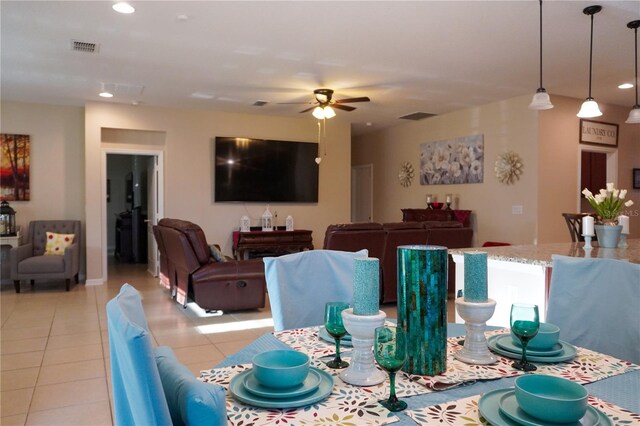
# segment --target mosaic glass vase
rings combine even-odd
[[[447,336],[447,298],[448,254],[447,247],[413,245],[409,246],[399,246],[397,250],[398,272],[398,300],[397,304],[398,326],[405,330],[408,343],[408,357],[402,371],[412,374],[432,376],[446,372]]]

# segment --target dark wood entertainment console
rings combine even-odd
[[[253,256],[258,257],[266,255],[278,255],[306,250],[313,250],[312,235],[312,230],[298,230],[288,231],[277,229],[279,230],[269,231],[253,230],[249,232],[245,232],[233,231],[233,249],[235,258],[241,260]]]

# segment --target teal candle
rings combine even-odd
[[[353,289],[354,293],[353,302],[353,315],[377,315],[379,312],[379,299],[380,295],[379,284],[379,259],[375,258],[356,258],[354,261],[354,278]]]
[[[487,252],[464,252],[464,298],[465,302],[480,303],[484,303],[488,301],[487,288]]]

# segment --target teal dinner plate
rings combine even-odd
[[[500,335],[496,340],[496,345],[501,348],[508,351],[521,355],[522,353],[522,348],[514,343],[512,339],[510,333],[506,335]],[[548,350],[539,350],[527,349],[527,355],[540,356],[554,356],[559,354],[563,351],[563,347],[559,342],[550,349]]]
[[[522,423],[507,416],[501,407],[501,402],[506,395],[515,395],[514,387],[513,388],[500,389],[485,393],[480,399],[478,403],[480,413],[492,426],[517,426],[526,425],[529,423]],[[576,425],[591,426],[613,426],[612,422],[608,416],[594,407],[590,406],[589,411]],[[594,424],[584,423],[581,421],[586,418],[595,419],[592,415],[594,412],[597,416],[597,420]],[[548,423],[530,423],[536,425],[553,426]],[[522,418],[521,421],[527,421]]]
[[[568,361],[574,358],[577,354],[577,350],[575,346],[563,341],[559,341],[559,343],[562,347],[562,351],[558,354],[554,356],[536,356],[527,354],[527,360],[542,363],[554,363]],[[503,335],[495,335],[488,338],[487,341],[488,347],[493,351],[508,358],[517,359],[521,359],[521,353],[516,353],[503,349],[496,344],[496,340]]]
[[[520,408],[516,399],[514,390],[510,388],[510,391],[502,395],[499,400],[499,406],[500,412],[516,422],[518,424],[526,426],[549,426],[549,423],[530,415]],[[611,424],[609,420],[607,424],[608,417],[597,409],[589,405],[585,414],[579,421],[570,423],[562,423],[563,426],[595,426]],[[606,420],[601,419],[604,417]]]
[[[310,371],[312,370],[318,373],[321,379],[319,385],[315,390],[305,394],[289,398],[269,398],[253,394],[245,388],[244,382],[247,375],[253,375],[252,370],[247,370],[233,377],[229,384],[228,390],[235,399],[243,403],[257,407],[268,408],[290,408],[306,406],[322,400],[331,394],[334,384],[334,379],[329,373],[311,366]]]
[[[335,339],[327,332],[325,327],[322,325],[319,329],[319,338],[328,342],[336,344],[335,343]],[[346,334],[341,340],[341,346],[352,346],[351,340],[351,336],[350,334]]]
[[[287,388],[275,388],[262,385],[256,378],[254,374],[249,374],[245,375],[243,384],[245,389],[255,395],[267,398],[292,398],[312,392],[318,388],[322,379],[321,375],[315,370],[310,368],[308,376],[301,384]]]

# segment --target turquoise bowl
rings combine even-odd
[[[540,323],[540,327],[537,335],[529,341],[527,348],[535,350],[550,350],[559,342],[560,330],[558,326],[550,323]],[[513,342],[516,346],[521,347],[520,341],[512,331],[511,336]]]
[[[261,353],[253,357],[253,373],[256,380],[265,386],[275,388],[289,388],[301,384],[306,378],[309,372],[310,359],[306,354],[292,350],[275,350]]]
[[[588,391],[581,385],[564,378],[537,374],[530,374],[516,378],[515,383],[515,396],[520,408],[530,415],[545,422],[560,423],[576,422],[586,414]]]

